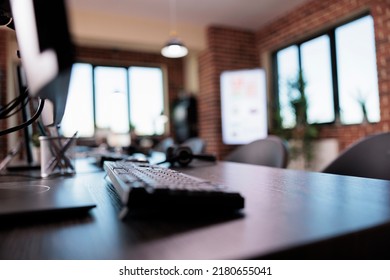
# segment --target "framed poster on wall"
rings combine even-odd
[[[247,144],[255,140],[267,137],[268,133],[267,107],[266,88],[266,83],[265,70],[257,68],[255,69],[250,69],[227,71],[222,72],[220,77],[221,89],[222,138],[224,144],[233,145]]]

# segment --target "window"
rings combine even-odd
[[[298,53],[298,46],[291,46],[287,48],[282,50],[277,53],[278,69],[279,87],[279,104],[280,112],[282,120],[282,126],[285,128],[290,128],[295,126],[295,121],[293,109],[290,105],[290,96],[289,81],[294,78],[297,74],[299,70]]]
[[[76,63],[72,68],[71,80],[70,82],[67,103],[63,119],[61,123],[61,128],[63,131],[65,136],[71,136],[77,131],[79,137],[86,137],[93,136],[94,132],[94,120],[93,113],[94,115],[93,102],[93,70],[92,65]]]
[[[339,99],[340,105],[340,114],[341,122],[345,124],[352,124],[362,122],[364,116],[362,106],[365,106],[368,121],[377,123],[380,119],[378,88],[376,65],[376,56],[374,36],[374,27],[372,17],[365,17],[358,20],[340,27],[336,29],[336,45],[338,68]]]
[[[99,66],[94,69],[95,100],[95,109],[96,127],[100,129],[106,129],[116,133],[124,133],[129,132],[128,104],[127,83],[127,72],[125,68],[113,67],[107,67]]]
[[[162,119],[163,113],[163,105],[164,101],[163,96],[163,78],[161,69],[157,68],[137,67],[130,67],[128,70],[129,80],[133,82],[130,83],[130,117],[132,121],[132,124],[136,129],[137,134],[143,135],[162,134],[164,133],[164,119]]]
[[[306,84],[306,96],[308,104],[307,115],[308,123],[312,124],[315,123],[326,123],[331,122],[335,119],[332,87],[331,66],[329,36],[324,35],[306,42],[301,45],[302,65],[302,70]]]
[[[129,133],[131,125],[138,135],[162,135],[165,131],[165,122],[161,121],[164,117],[164,97],[163,74],[161,69],[156,67],[124,67],[96,66],[84,63],[75,63],[72,69],[72,75],[67,105],[61,127],[65,136],[71,136],[77,131],[79,137],[89,137],[93,136],[95,132],[95,128],[118,134]]]
[[[295,126],[295,117],[291,102],[294,98],[294,90],[291,86],[301,72],[305,83],[305,95],[307,102],[307,121],[311,124],[332,123],[339,119],[342,124],[355,124],[360,123],[365,119],[371,122],[378,122],[380,118],[379,99],[376,66],[376,58],[373,20],[371,16],[367,15],[351,22],[332,29],[325,33],[312,39],[291,45],[276,52],[274,56],[277,68],[276,75],[277,98],[283,128],[291,128]]]

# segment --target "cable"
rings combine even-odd
[[[28,103],[29,99],[28,91],[26,90],[25,92],[14,99],[4,106],[0,108],[0,119],[8,118],[9,117],[13,115],[22,109]],[[16,110],[18,111],[12,112],[12,111],[19,106],[20,104],[21,106]]]
[[[20,104],[25,103],[25,100],[28,99],[28,93],[26,90],[24,93],[18,96],[14,99],[4,106],[0,108],[0,118],[2,119],[8,117],[7,115]]]
[[[45,101],[43,100],[45,99],[40,99],[36,113],[32,116],[32,118],[27,121],[26,122],[11,128],[1,131],[0,132],[0,136],[2,136],[16,131],[24,128],[28,126],[34,122],[36,120],[37,120],[41,113],[43,109]]]
[[[0,118],[1,119],[9,118],[10,117],[18,113],[23,110],[24,107],[26,107],[30,100],[30,98],[27,98],[23,101],[24,103],[18,106],[20,107],[18,108],[12,112],[11,111],[6,115],[2,118]]]

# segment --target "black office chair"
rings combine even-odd
[[[321,172],[343,175],[348,175],[352,176],[373,178],[390,180],[390,132],[386,132],[373,135],[363,138],[351,146],[343,152],[332,162]]]
[[[246,145],[241,146],[234,150],[229,155],[224,158],[225,161],[229,161],[243,163],[268,166],[271,167],[286,168],[288,161],[288,148],[287,143],[280,138],[276,136],[268,136],[267,138],[254,141]]]

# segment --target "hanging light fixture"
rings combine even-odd
[[[178,38],[176,30],[176,0],[170,0],[170,21],[171,27],[170,38],[162,49],[161,53],[164,57],[173,58],[178,58],[186,56],[188,54],[188,50],[179,38]]]

